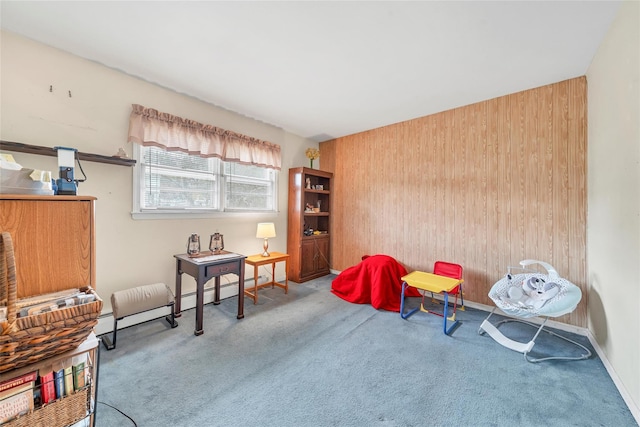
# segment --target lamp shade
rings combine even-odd
[[[258,223],[257,227],[256,238],[269,238],[276,237],[276,235],[274,223]]]

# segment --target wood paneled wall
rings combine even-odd
[[[587,327],[586,306],[586,138],[587,133],[586,78],[581,77],[321,143],[321,168],[334,173],[331,260],[331,268],[340,271],[358,263],[363,254],[386,254],[395,258],[410,270],[432,271],[434,261],[441,260],[462,264],[464,271],[466,300],[493,305],[487,295],[492,285],[506,273],[508,266],[517,266],[522,259],[536,259],[550,263],[559,273],[582,289],[583,299],[574,312],[556,320],[581,327]]]

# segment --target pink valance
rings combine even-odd
[[[146,146],[155,146],[170,150],[176,150],[203,157],[217,157],[226,162],[234,162],[281,170],[281,153],[279,145],[222,129],[211,125],[207,125],[142,106],[134,103],[130,117],[129,134],[128,141]]]

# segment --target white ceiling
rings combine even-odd
[[[298,2],[142,1],[1,1],[2,28],[224,108],[279,127],[303,137],[321,141],[383,126],[586,74],[589,64],[621,5],[619,1],[360,1]]]

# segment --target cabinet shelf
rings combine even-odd
[[[311,240],[319,238],[329,237],[329,233],[322,233],[318,235],[306,236],[304,236],[303,235],[302,240]]]

